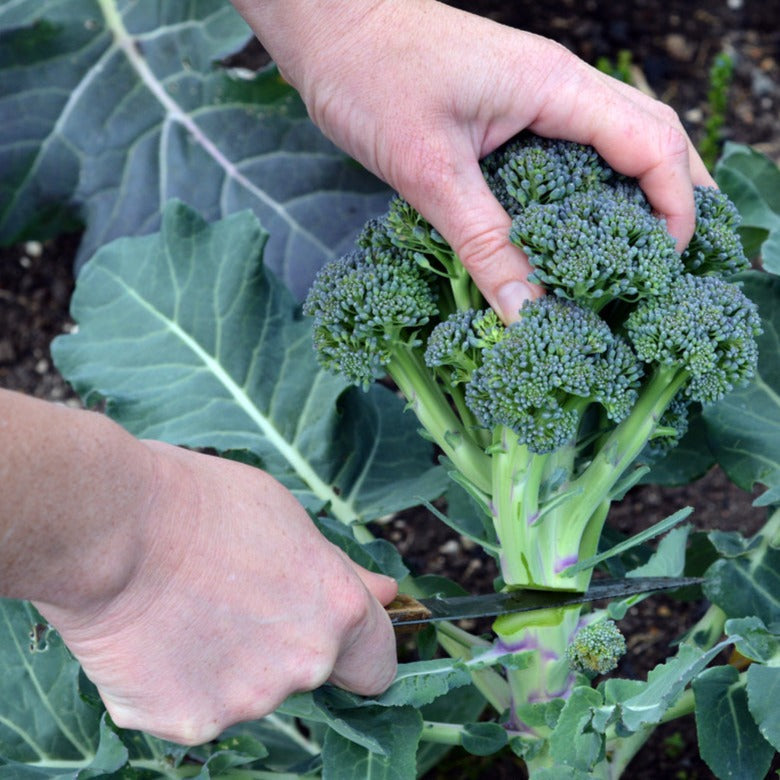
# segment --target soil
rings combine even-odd
[[[602,56],[615,63],[624,51],[630,51],[634,83],[676,108],[693,140],[698,143],[710,112],[707,99],[710,65],[717,54],[725,50],[733,57],[735,70],[722,134],[725,139],[752,145],[780,162],[780,134],[776,128],[780,109],[780,3],[742,0],[705,4],[680,0],[635,0],[624,4],[600,0],[549,0],[545,3],[475,0],[450,3],[504,23],[551,37],[593,64]],[[42,244],[33,242],[0,250],[0,387],[25,392],[38,397],[77,405],[78,400],[53,367],[48,349],[52,338],[72,328],[67,309],[73,284],[71,266],[79,235],[68,235]],[[751,497],[734,487],[718,469],[690,486],[677,488],[639,487],[611,515],[613,525],[630,534],[688,504],[697,508],[692,520],[698,529],[737,529],[749,534],[762,523],[763,513],[751,506]],[[474,591],[490,590],[495,572],[492,562],[425,513],[415,512],[398,515],[384,526],[381,533],[398,545],[415,572],[444,574]],[[620,672],[641,676],[667,653],[668,644],[694,621],[702,608],[659,595],[634,608],[627,619],[629,650]],[[697,754],[694,724],[690,718],[660,729],[624,774],[633,780],[681,779],[700,780],[714,777]],[[522,778],[522,764],[508,753],[485,760],[455,752],[430,778]]]

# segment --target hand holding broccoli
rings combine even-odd
[[[714,184],[672,109],[593,69],[552,40],[509,28],[431,0],[396,3],[268,2],[234,1],[291,83],[299,89],[315,122],[332,140],[392,186],[441,233],[460,258],[488,302],[507,322],[514,320],[524,300],[538,296],[541,288],[527,280],[531,269],[522,251],[508,242],[509,218],[485,183],[478,161],[526,127],[543,136],[593,145],[612,168],[639,181],[653,209],[663,216],[680,252],[694,232],[693,186]]]

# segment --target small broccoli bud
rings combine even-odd
[[[479,311],[470,309],[454,313],[434,328],[429,337],[424,357],[426,364],[432,368],[449,368],[449,380],[454,385],[468,381],[480,362],[482,350],[489,348],[504,338],[506,328],[492,309]]]
[[[762,331],[756,305],[747,298],[738,286],[713,276],[701,277],[684,273],[666,295],[640,302],[626,320],[627,335],[641,361],[679,368],[689,373],[690,378],[684,392],[688,398],[705,404],[715,402],[733,389],[746,383],[755,373],[758,355],[756,337]]]
[[[741,221],[741,217],[736,207],[725,194],[716,188],[698,186],[694,191],[696,214],[695,232],[688,246],[682,255],[682,260],[688,272],[700,275],[728,276],[748,268],[749,264],[737,231]]]
[[[567,659],[571,668],[589,676],[604,674],[616,668],[619,660],[626,651],[626,645],[624,637],[614,621],[609,619],[604,619],[587,625],[579,629],[566,651]]]
[[[677,446],[688,430],[690,402],[681,394],[676,396],[661,416],[655,432],[640,455],[639,460],[644,463],[655,463],[664,457]]]
[[[319,362],[327,369],[342,374],[352,383],[365,386],[381,375],[394,350],[401,344],[412,346],[419,343],[418,332],[437,312],[435,291],[419,267],[394,248],[371,251],[356,250],[325,265],[317,274],[304,304],[304,313],[314,317],[314,345]]]
[[[630,349],[596,313],[572,302],[549,296],[525,304],[521,312],[521,319],[507,328],[503,339],[483,352],[481,366],[475,370],[466,390],[466,403],[482,425],[488,428],[498,425],[508,426],[531,451],[539,453],[551,452],[569,442],[575,435],[582,407],[593,401],[602,402],[615,417],[628,412],[635,398],[634,392],[641,370]]]
[[[356,240],[356,245],[360,248],[364,249],[369,253],[381,252],[387,250],[391,250],[394,246],[387,222],[386,217],[382,217],[369,219],[364,225]]]
[[[556,204],[532,204],[513,220],[510,239],[525,251],[534,269],[530,278],[558,294],[597,309],[614,299],[633,301],[645,297],[665,293],[684,268],[675,248],[675,240],[668,234],[664,221],[651,214],[641,198],[632,197],[632,187],[625,183],[619,187],[604,186],[579,192]]]
[[[614,174],[593,148],[571,142],[547,139],[523,134],[516,139],[499,149],[483,161],[483,171],[491,189],[510,215],[519,214],[530,202],[550,203],[607,180]]]
[[[384,222],[386,233],[391,243],[398,248],[412,253],[413,259],[424,267],[449,277],[458,262],[453,251],[449,245],[433,226],[426,220],[403,198],[396,196],[391,201]]]

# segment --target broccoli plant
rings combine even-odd
[[[0,600],[0,775],[12,777],[420,778],[454,745],[482,756],[500,751],[526,766],[533,780],[617,779],[658,723],[695,713],[701,755],[718,777],[763,777],[780,742],[775,708],[780,675],[780,403],[777,354],[780,308],[777,165],[746,148],[727,144],[715,177],[739,208],[716,190],[696,190],[697,232],[682,256],[634,182],[615,174],[590,147],[522,135],[483,161],[485,179],[512,218],[511,239],[527,253],[547,296],[525,306],[509,328],[497,319],[444,239],[403,199],[388,200],[387,190],[336,152],[307,121],[302,104],[271,67],[250,78],[217,64],[246,40],[249,30],[218,0],[168,9],[110,0],[20,0],[0,10],[0,32],[12,55],[2,69],[9,106],[24,105],[25,121],[0,126],[0,147],[15,164],[0,190],[0,241],[45,237],[81,218],[86,221],[72,311],[79,328],[54,342],[55,363],[89,405],[97,404],[135,435],[214,451],[262,467],[293,491],[326,536],[360,564],[395,577],[408,594],[457,593],[473,585],[414,575],[373,523],[421,502],[496,559],[499,589],[585,590],[596,567],[622,576],[705,574],[704,590],[678,594],[703,604],[695,623],[646,677],[628,679],[619,655],[634,643],[622,619],[631,602],[503,616],[486,635],[444,621],[423,633],[386,693],[368,700],[328,686],[292,697],[267,719],[235,725],[215,743],[187,748],[116,728],[68,651],[30,605]],[[761,484],[769,521],[749,538],[733,533],[690,534],[682,511],[626,541],[607,526],[609,507],[640,481],[689,481],[717,461],[744,491]],[[326,258],[324,266],[300,314],[305,287]],[[769,272],[748,271],[743,248]],[[141,154],[155,165],[118,165]],[[654,552],[643,543],[667,530]]]
[[[637,183],[613,173],[591,148],[524,134],[483,161],[484,176],[512,218],[511,240],[526,252],[533,267],[532,279],[544,285],[548,295],[524,305],[517,321],[506,327],[487,308],[451,249],[402,199],[396,197],[385,216],[368,224],[352,252],[326,265],[316,278],[303,310],[313,318],[315,351],[322,365],[363,386],[387,373],[392,377],[428,434],[441,449],[455,477],[491,520],[499,544],[498,559],[504,588],[585,590],[593,569],[580,563],[594,557],[610,503],[683,435],[690,404],[712,404],[753,378],[757,359],[756,337],[761,330],[756,307],[729,277],[748,266],[736,233],[738,219],[727,197],[714,189],[696,190],[697,226],[690,248],[680,257],[662,219],[654,216]],[[516,700],[552,698],[564,692],[573,680],[559,665],[578,622],[578,609],[565,609],[550,615],[513,615],[496,620],[494,630],[507,647],[526,647],[534,634],[558,671],[532,681],[527,673],[512,675]]]

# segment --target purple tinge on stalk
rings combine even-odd
[[[565,570],[569,567],[577,563],[580,557],[576,554],[572,554],[574,555],[565,556],[561,558],[557,559],[554,568],[554,573],[559,574]]]
[[[502,638],[498,638],[495,645],[505,654],[511,654],[527,650],[539,650],[539,643],[536,637],[526,635],[523,639],[517,642],[508,642]]]
[[[532,692],[528,694],[527,703],[536,703],[540,702],[545,703],[557,698],[567,698],[570,696],[572,689],[572,683],[574,679],[574,675],[571,675],[571,682],[567,683],[567,685],[556,691],[550,691]]]

